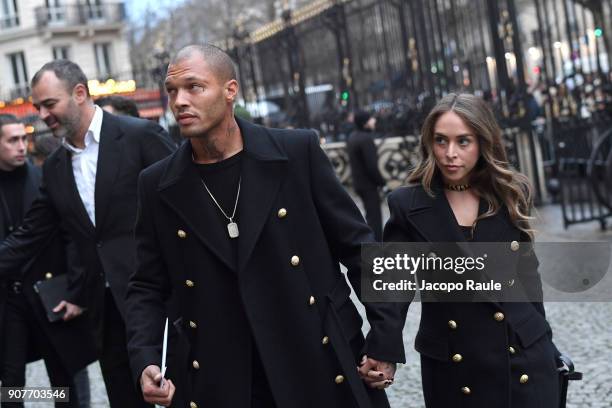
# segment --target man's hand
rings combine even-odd
[[[372,388],[383,389],[388,387],[393,384],[396,367],[395,363],[384,362],[376,360],[372,358],[368,358],[367,355],[364,355],[358,368],[359,375],[366,384]]]
[[[155,365],[148,365],[143,371],[141,376],[140,383],[144,399],[146,402],[163,406],[168,406],[172,403],[172,399],[175,391],[175,387],[171,380],[167,379],[163,381],[163,385],[161,388],[160,386],[162,375],[159,367]]]
[[[83,309],[77,305],[68,302],[63,299],[52,311],[56,313],[64,309],[66,310],[63,317],[63,321],[68,321],[77,317],[83,313]]]

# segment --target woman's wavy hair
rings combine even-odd
[[[429,195],[434,196],[431,182],[442,178],[433,154],[434,132],[436,123],[443,114],[451,111],[458,115],[477,137],[480,150],[480,156],[470,178],[470,183],[475,192],[488,203],[488,210],[474,221],[495,215],[504,204],[507,208],[512,222],[517,228],[533,239],[533,232],[528,221],[533,218],[529,216],[532,203],[532,190],[527,177],[511,168],[508,162],[502,138],[502,132],[491,110],[483,100],[473,95],[464,93],[457,94],[451,93],[442,98],[428,115],[423,125],[420,143],[420,161],[408,177],[408,183],[420,183]]]

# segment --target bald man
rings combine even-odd
[[[366,305],[371,327],[366,341],[361,330],[362,320],[349,296],[351,291],[339,266],[340,261],[348,268],[348,277],[357,294],[360,290],[360,243],[374,241],[373,234],[348,194],[340,184],[313,131],[267,129],[236,118],[232,110],[239,88],[232,60],[218,48],[208,45],[183,48],[170,64],[165,82],[171,108],[186,141],[175,154],[143,171],[139,180],[139,207],[136,230],[138,268],[129,281],[126,303],[129,354],[135,380],[141,385],[146,401],[163,405],[226,408],[352,408],[389,407],[384,389],[394,382],[395,363],[404,361],[402,334],[405,311],[395,304]],[[181,345],[168,365],[167,380],[163,380],[160,366],[164,321],[167,315],[172,323],[170,336],[178,332]],[[167,303],[177,307],[166,310]]]

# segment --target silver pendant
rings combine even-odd
[[[228,231],[230,238],[236,238],[239,236],[239,232],[238,225],[234,222],[230,222],[227,226]]]

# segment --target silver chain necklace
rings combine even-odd
[[[237,238],[239,235],[239,231],[237,223],[233,220],[235,216],[239,197],[240,193],[241,181],[241,177],[240,177],[238,185],[237,193],[232,215],[228,216],[219,204],[211,192],[202,178],[200,178],[202,184],[217,207],[221,212],[229,221],[227,228],[230,238]]]

